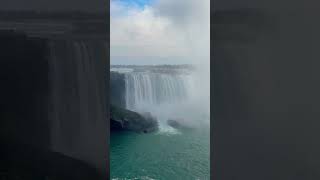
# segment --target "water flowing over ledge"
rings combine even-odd
[[[119,79],[111,85],[111,92],[113,88],[117,88],[116,93],[110,96],[118,96],[117,101],[122,101],[121,105],[123,107],[140,113],[149,112],[156,117],[159,122],[160,131],[173,132],[171,127],[169,127],[167,121],[170,120],[175,120],[188,126],[196,126],[204,122],[208,123],[209,116],[209,112],[204,103],[196,108],[194,108],[195,104],[199,105],[199,93],[198,89],[203,87],[196,87],[198,79],[196,69],[190,65],[173,66],[175,65],[161,65],[157,66],[115,66],[111,67],[111,81]]]

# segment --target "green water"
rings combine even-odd
[[[190,130],[179,131],[175,133],[165,133],[159,132],[148,134],[141,134],[126,132],[111,132],[111,138],[110,166],[111,179],[118,180],[149,180],[153,179],[158,180],[210,180],[210,133],[209,129],[194,129]]]

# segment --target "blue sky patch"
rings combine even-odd
[[[154,0],[113,0],[115,1],[119,1],[126,4],[128,6],[137,6],[142,8],[147,5],[151,4]]]

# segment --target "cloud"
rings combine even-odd
[[[161,64],[168,63],[169,59],[172,64],[197,63],[195,61],[204,62],[209,61],[209,47],[210,41],[209,30],[210,24],[209,19],[210,15],[209,4],[210,0],[157,0],[150,4],[143,5],[139,4],[129,3],[117,0],[111,0],[111,16],[110,23],[111,29],[110,33],[111,51],[111,60],[114,65],[123,58],[127,64],[143,63],[148,64],[152,63]],[[135,60],[131,63],[130,58]]]

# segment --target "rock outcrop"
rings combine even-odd
[[[191,129],[192,127],[180,122],[178,119],[169,119],[168,121],[167,119],[167,124],[172,127],[176,129]]]
[[[147,133],[150,132],[157,130],[158,126],[157,120],[155,119],[150,115],[141,115],[135,112],[121,108],[111,105],[110,112],[110,122],[111,130],[114,131],[120,131],[125,130],[130,131]]]

